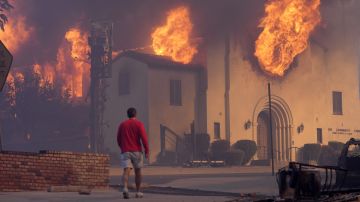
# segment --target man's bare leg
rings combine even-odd
[[[135,180],[137,192],[140,192],[141,186],[142,176],[141,172],[141,168],[135,168]]]
[[[129,197],[128,194],[128,182],[131,169],[132,168],[124,168],[123,175],[122,179],[124,188],[123,187],[124,198],[128,198]]]

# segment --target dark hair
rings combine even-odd
[[[137,113],[135,108],[132,107],[127,110],[127,114],[128,118],[131,118],[136,117],[136,113]]]

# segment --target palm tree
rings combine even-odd
[[[13,7],[9,2],[8,0],[0,0],[0,26],[1,30],[5,31],[4,30],[4,27],[8,20],[7,16],[3,13],[6,11],[9,11],[14,8]]]

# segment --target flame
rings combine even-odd
[[[88,61],[88,53],[90,49],[87,43],[88,41],[88,33],[83,31],[80,28],[77,27],[71,28],[65,33],[63,41],[57,51],[57,56],[55,61],[45,61],[42,63],[31,65],[33,76],[38,79],[38,86],[39,90],[49,86],[54,87],[55,90],[60,91],[60,94],[69,98],[78,100],[84,96],[84,92],[88,90],[90,81],[90,65]],[[22,46],[29,41],[33,34],[35,29],[27,24],[26,18],[22,14],[21,10],[13,10],[15,11],[8,14],[9,20],[7,24],[5,24],[5,32],[0,31],[0,39],[16,58],[17,52],[22,49]],[[26,68],[18,68],[14,69],[13,67],[7,78],[7,98],[12,106],[16,106],[16,93],[20,90],[18,85],[24,83],[26,80],[27,73]],[[18,8],[16,0],[13,4],[15,8]]]
[[[54,85],[55,77],[55,69],[49,64],[45,64],[44,68],[43,69],[43,77],[46,83],[48,83],[48,84],[53,86]]]
[[[84,32],[77,28],[72,28],[66,32],[63,43],[60,46],[57,53],[57,59],[53,62],[47,62],[43,64],[36,64],[32,65],[32,73],[38,80],[38,84],[39,90],[49,86],[59,89],[62,96],[74,99],[77,98],[81,98],[84,96],[84,92],[88,90],[90,81],[90,65],[88,61],[88,52],[91,50],[87,43],[88,33]],[[24,74],[19,70],[9,74],[7,81],[9,94],[8,96],[9,100],[15,100],[10,105],[15,106],[16,88],[16,84],[24,82],[25,78]]]
[[[255,54],[261,66],[265,71],[278,76],[283,76],[285,71],[287,70],[295,57],[307,48],[309,35],[320,22],[321,18],[319,8],[320,4],[320,0],[273,0],[266,4],[265,9],[266,16],[261,21],[259,27],[263,28],[263,30],[256,41],[255,46]]]
[[[7,99],[10,105],[11,106],[15,106],[16,104],[16,94],[15,79],[12,73],[10,72],[7,77],[6,83],[7,83],[9,87],[7,93]]]
[[[46,85],[53,86],[54,86],[55,76],[55,71],[53,67],[49,64],[44,64],[46,65],[42,66],[39,64],[35,64],[33,67],[33,72],[39,80],[39,86],[40,88],[44,88]]]
[[[69,63],[74,67],[72,70],[71,75],[67,75],[64,79],[67,81],[64,87],[72,91],[74,97],[82,97],[84,93],[83,94],[84,88],[83,89],[84,81],[84,76],[89,75],[90,69],[90,65],[88,62],[88,53],[90,52],[90,48],[88,44],[88,33],[83,33],[77,28],[72,28],[66,32],[65,37],[66,41],[71,44],[71,48],[70,55],[72,59]],[[63,61],[59,62],[63,64]],[[65,58],[60,58],[63,59]]]
[[[9,72],[6,82],[8,86],[8,90],[6,93],[7,97],[6,98],[10,105],[10,106],[14,107],[16,104],[16,93],[18,86],[15,85],[24,83],[25,79],[24,75],[22,72],[18,72],[18,71],[14,73]]]
[[[16,72],[15,75],[15,79],[20,83],[24,83],[25,79],[24,74],[21,72]]]
[[[152,47],[156,55],[169,56],[173,59],[172,60],[186,64],[191,62],[194,56],[197,52],[197,45],[190,42],[190,36],[192,32],[193,25],[190,19],[189,8],[182,6],[172,10],[168,12],[167,17],[166,24],[155,29],[151,36],[152,36]]]
[[[5,45],[12,53],[16,53],[24,43],[28,41],[29,38],[31,33],[33,32],[33,28],[26,25],[25,21],[25,17],[21,16],[13,18],[12,16],[9,17],[9,21],[5,26],[5,30],[4,32],[0,31],[0,39]]]

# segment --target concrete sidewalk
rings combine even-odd
[[[226,192],[243,194],[254,193],[268,195],[277,195],[278,190],[275,176],[272,176],[271,171],[271,167],[256,167],[245,166],[241,167],[230,167],[208,168],[192,168],[170,167],[147,167],[143,169],[144,182],[150,185],[154,185],[160,187],[168,187],[190,189],[196,189],[210,191]],[[112,168],[110,173],[111,177],[110,180],[111,184],[121,184],[121,175],[122,171],[121,168]],[[130,181],[132,184],[134,180],[132,172],[132,174]]]
[[[202,202],[209,201],[222,202],[234,200],[238,201],[249,193],[257,193],[248,195],[251,196],[276,195],[277,189],[275,177],[271,175],[271,167],[231,167],[209,168],[196,168],[166,167],[148,166],[143,169],[144,183],[154,187],[144,188],[145,196],[143,199],[134,199],[135,194],[131,193],[132,198],[127,201],[166,202],[170,201],[175,202],[191,201]],[[93,190],[91,195],[80,195],[75,192],[4,192],[0,192],[0,202],[89,202],[93,202],[97,201],[112,202],[123,200],[121,192],[117,189],[110,188],[105,190]],[[110,184],[115,185],[121,184],[121,180],[122,168],[113,166],[110,170]],[[129,183],[134,183],[133,172]]]
[[[146,166],[142,169],[143,175],[147,176],[156,175],[192,175],[201,174],[199,175],[208,174],[250,174],[248,173],[256,174],[271,173],[271,166],[245,166],[223,167],[214,167],[216,168],[210,167],[188,168],[179,167],[151,166]],[[122,174],[122,169],[119,167],[110,167],[110,176],[118,176]],[[275,168],[275,172],[279,169]]]
[[[111,189],[104,191],[93,191],[91,195],[79,195],[78,193],[62,192],[61,193],[37,192],[0,192],[0,202],[106,202],[129,201],[156,202],[182,202],[186,201],[207,202],[222,202],[227,201],[232,199],[231,197],[213,196],[191,196],[177,195],[155,194],[144,194],[144,198],[139,199],[135,198],[135,193],[130,194],[130,199],[122,199],[122,192]]]

